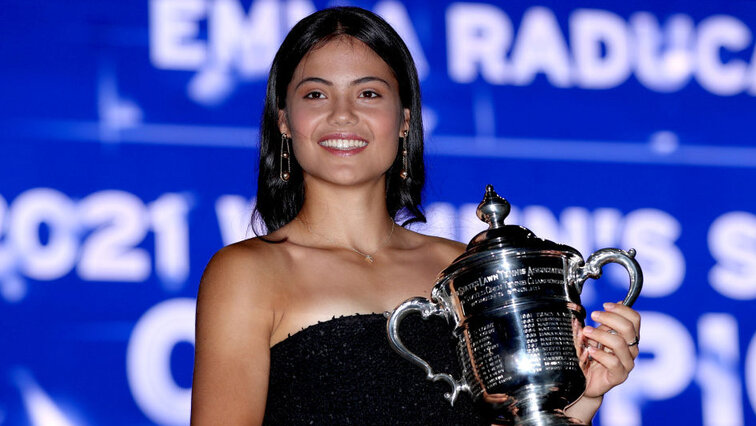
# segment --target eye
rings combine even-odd
[[[311,91],[313,92],[309,92],[303,97],[306,99],[321,99],[325,98],[325,95],[323,93],[316,91]]]
[[[367,98],[377,98],[381,96],[376,92],[372,90],[365,90],[361,92],[360,97]]]

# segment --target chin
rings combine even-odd
[[[367,175],[363,173],[358,174],[356,173],[339,173],[337,174],[332,174],[325,176],[312,176],[311,179],[328,183],[332,185],[347,187],[350,186],[360,186],[372,183],[382,183],[385,179],[385,174],[377,174]]]
[[[383,182],[385,179],[385,170],[376,168],[374,171],[364,165],[352,167],[342,167],[337,170],[332,170],[328,171],[324,170],[319,171],[305,172],[306,180],[312,179],[320,181],[325,181],[332,184],[341,186],[362,185],[373,182]]]

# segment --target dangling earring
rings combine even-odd
[[[403,137],[401,137],[402,145],[402,169],[400,173],[400,177],[404,180],[408,179],[409,174],[408,165],[408,158],[407,141],[408,131],[405,130],[403,133]]]
[[[287,182],[290,178],[291,166],[290,154],[289,139],[286,133],[282,133],[281,138],[281,143],[280,166],[279,177],[283,182]]]

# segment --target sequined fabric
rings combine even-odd
[[[426,380],[423,370],[400,357],[389,346],[386,334],[386,319],[381,313],[340,317],[311,326],[293,335],[271,348],[270,380],[264,424],[275,425],[472,425],[483,424],[468,394],[461,394],[453,408],[442,396],[450,390],[447,383],[433,383]],[[407,346],[429,362],[435,371],[451,372],[459,378],[459,369],[454,354],[454,343],[444,320],[435,317],[425,321],[419,315],[407,317],[402,323],[400,336]]]

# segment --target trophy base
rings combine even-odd
[[[489,420],[494,424],[498,424],[522,426],[550,426],[573,425],[586,425],[580,421],[565,415],[564,408],[572,402],[557,393],[549,393],[545,390],[554,390],[537,385],[527,385],[522,388],[511,397],[504,397],[503,402],[493,402],[496,398],[495,394],[490,396],[488,401],[482,404]]]
[[[585,426],[585,424],[576,419],[569,417],[562,412],[538,412],[525,417],[518,416],[512,417],[498,417],[491,419],[492,424],[501,425],[532,426],[552,426],[575,425],[581,425]]]

